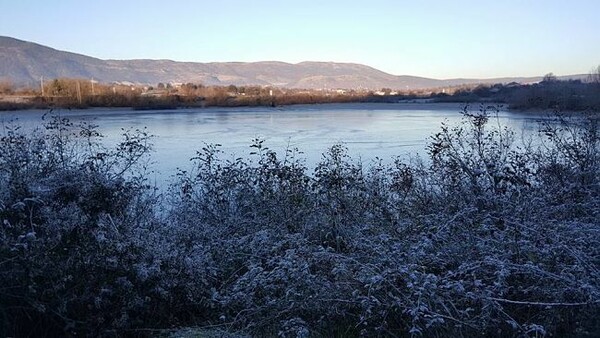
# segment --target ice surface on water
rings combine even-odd
[[[99,125],[99,130],[105,135],[104,142],[111,144],[118,142],[123,128],[147,128],[148,132],[156,136],[153,140],[152,166],[158,178],[167,178],[175,173],[176,168],[188,169],[192,166],[189,160],[206,143],[221,143],[225,158],[250,157],[252,139],[258,137],[263,138],[267,147],[283,156],[287,147],[298,148],[309,167],[313,167],[321,158],[323,152],[336,143],[344,143],[348,148],[348,153],[356,159],[360,157],[365,164],[377,157],[389,162],[396,156],[406,157],[411,154],[424,154],[428,137],[437,132],[444,121],[451,125],[459,122],[461,118],[461,104],[333,104],[329,105],[305,105],[276,108],[264,107],[242,108],[218,108],[148,111],[135,111],[124,109],[60,110],[61,114],[75,122],[84,120]],[[526,135],[538,129],[536,120],[543,118],[542,114],[518,113],[502,110],[499,115],[500,123],[512,127],[520,135],[522,130]],[[7,121],[15,117],[27,129],[42,123],[41,116],[47,111],[22,111],[18,112],[0,112],[0,122]],[[473,111],[478,110],[478,106],[473,106]]]

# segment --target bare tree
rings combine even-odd
[[[551,72],[547,74],[543,77],[543,78],[542,82],[547,83],[557,82],[558,80],[557,76]]]
[[[588,75],[588,81],[589,83],[593,83],[600,84],[600,66],[599,64],[596,68],[592,68],[589,74]]]

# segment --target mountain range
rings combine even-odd
[[[107,83],[117,82],[154,85],[158,83],[201,83],[205,85],[255,85],[313,89],[336,88],[353,89],[377,89],[385,87],[395,89],[413,89],[434,88],[477,83],[506,83],[510,82],[527,83],[540,81],[542,77],[525,77],[482,79],[449,79],[443,80],[407,75],[396,76],[362,64],[327,62],[302,62],[295,64],[274,61],[256,62],[214,62],[206,63],[143,59],[129,60],[106,60],[59,50],[31,42],[0,36],[0,79],[22,85],[30,85],[39,81],[42,76],[47,79],[62,78],[85,78]],[[576,79],[584,77],[584,74],[560,77]]]

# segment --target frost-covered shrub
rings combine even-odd
[[[123,328],[139,325],[168,297],[161,289],[168,289],[169,280],[162,274],[164,254],[157,248],[162,245],[157,229],[160,225],[153,213],[151,192],[136,166],[149,150],[149,136],[143,131],[124,131],[124,140],[113,149],[103,149],[98,141],[100,134],[90,124],[77,127],[56,115],[51,115],[44,129],[27,133],[9,126],[0,139],[0,265],[0,282],[2,290],[0,294],[0,326],[4,334],[21,336],[38,335],[53,335],[59,332],[101,332],[106,329]]]
[[[442,127],[439,133],[432,136],[427,159],[374,161],[366,166],[348,156],[344,145],[335,145],[326,152],[314,171],[309,171],[294,148],[280,156],[266,147],[263,140],[253,140],[249,157],[225,161],[218,145],[206,145],[197,153],[192,170],[179,172],[164,198],[149,188],[137,166],[148,152],[148,136],[143,132],[125,132],[124,141],[112,149],[103,149],[94,126],[73,127],[67,120],[51,120],[47,130],[28,135],[8,128],[0,142],[0,321],[3,334],[12,335],[75,333],[93,335],[147,334],[152,329],[192,326],[263,336],[299,337],[314,336],[486,336],[597,335],[600,331],[600,189],[597,116],[571,119],[561,118],[542,125],[542,141],[519,145],[512,131],[495,123],[494,110],[484,106],[476,115],[465,109],[462,124]]]
[[[429,161],[395,162],[389,166],[377,161],[366,167],[350,158],[341,144],[330,148],[312,174],[294,158],[281,160],[258,140],[252,145],[259,160],[222,161],[217,147],[208,146],[197,156],[197,173],[181,173],[176,192],[173,220],[196,240],[205,243],[215,262],[214,300],[224,326],[261,333],[288,335],[306,331],[322,335],[340,334],[387,335],[396,334],[451,335],[455,334],[518,335],[597,331],[600,242],[598,238],[598,136],[593,120],[582,126],[547,124],[543,130],[550,139],[539,147],[516,144],[513,131],[493,123],[495,109],[485,108],[475,115],[465,110],[463,124],[443,127],[431,140]]]

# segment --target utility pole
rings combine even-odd
[[[95,94],[94,85],[94,80],[92,76],[91,81],[91,86],[92,96],[96,95]]]
[[[40,79],[41,89],[41,96],[44,97],[44,88],[43,77],[42,75]]]
[[[80,106],[82,104],[82,100],[81,91],[80,83],[81,82],[77,81],[77,95]]]

